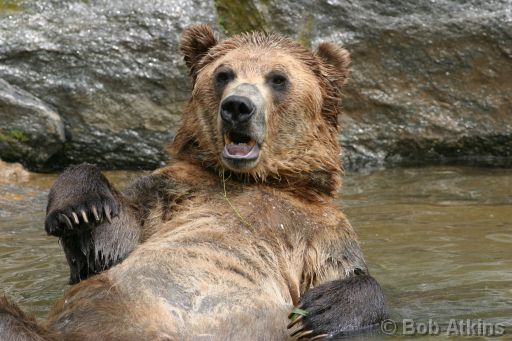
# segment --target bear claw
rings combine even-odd
[[[309,335],[313,333],[313,330],[309,330],[305,331],[304,330],[300,330],[300,333],[295,332],[297,333],[296,334],[291,336],[296,336],[297,340],[305,339],[308,338]]]
[[[100,221],[100,217],[99,217],[97,209],[95,205],[92,205],[92,206],[91,210],[93,214],[96,221],[96,222]]]
[[[295,310],[307,312],[299,322],[291,336],[302,337],[315,337],[323,334],[327,337],[355,334],[373,329],[387,316],[386,308],[382,289],[373,277],[367,274],[358,274],[342,279],[324,283],[305,292],[301,298],[299,306]],[[295,319],[290,325],[297,325]],[[304,332],[310,330],[314,331],[311,333]]]
[[[88,224],[89,223],[87,215],[85,211],[85,210],[82,209],[81,211],[81,215],[83,219],[84,222]]]
[[[316,335],[314,330],[306,330],[304,325],[301,325],[301,327],[291,333],[290,336],[297,340],[303,340],[316,341],[324,339],[328,337],[329,335],[324,333]],[[287,328],[289,329],[296,325],[298,323],[302,321],[302,316],[300,316],[291,323],[289,324]]]
[[[55,210],[47,215],[45,223],[45,229],[49,235],[61,236],[74,229],[82,224],[91,226],[91,224],[95,225],[105,221],[112,224],[114,218],[119,216],[119,210],[116,203],[111,201],[107,201],[98,205],[89,203],[80,205],[77,207],[72,207]]]
[[[112,223],[112,218],[119,216],[121,205],[114,189],[96,166],[88,164],[80,164],[82,165],[72,166],[67,169],[61,174],[50,190],[48,197],[47,214],[45,222],[45,228],[48,234],[60,237],[75,229],[88,229],[104,222]]]
[[[111,211],[109,206],[105,204],[104,206],[104,210],[105,216],[109,223],[112,223]]]
[[[302,334],[302,333],[309,332],[308,334],[310,334],[314,331],[311,330],[307,331],[303,328],[305,327],[302,327],[296,330],[292,333],[291,332],[290,336],[295,337],[298,339],[305,335]]]
[[[75,212],[72,212],[71,214],[74,220],[75,224],[77,224],[77,226],[80,222],[78,216]]]
[[[69,229],[73,229],[73,226],[71,221],[66,215],[61,213],[58,217],[59,217],[58,220],[66,225]]]
[[[298,317],[288,324],[287,328],[289,329],[293,327],[295,325],[301,321],[302,321],[303,317],[304,316],[300,316]]]

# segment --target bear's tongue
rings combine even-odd
[[[232,159],[241,159],[248,160],[257,159],[259,155],[260,151],[258,144],[254,141],[247,143],[229,143],[225,144],[223,152],[224,157]]]
[[[259,155],[259,147],[255,140],[246,135],[234,132],[224,133],[224,144],[225,142],[223,153],[224,157],[235,159],[256,159]]]
[[[248,155],[251,151],[253,147],[245,143],[236,144],[232,143],[230,144],[225,145],[225,147],[229,155],[236,156],[244,156]]]

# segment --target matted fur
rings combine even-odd
[[[56,340],[56,334],[37,324],[35,318],[25,313],[13,303],[5,297],[0,297],[0,340],[5,341],[49,341]]]
[[[320,45],[316,53],[310,51],[289,39],[270,33],[246,33],[219,42],[210,39],[207,44],[200,44],[204,37],[214,37],[209,26],[202,25],[185,32],[182,38],[181,46],[182,51],[187,51],[187,59],[196,62],[187,64],[194,75],[192,96],[184,111],[183,123],[170,147],[172,155],[177,159],[195,161],[206,167],[219,171],[224,170],[219,158],[222,139],[211,123],[215,121],[219,104],[219,99],[208,85],[208,81],[200,78],[211,76],[206,69],[223,57],[234,51],[252,51],[255,58],[262,53],[279,53],[288,56],[302,66],[301,72],[306,76],[314,75],[313,84],[309,84],[310,88],[304,90],[315,89],[319,91],[321,102],[317,112],[313,114],[307,123],[310,129],[307,134],[302,134],[300,143],[294,143],[295,149],[287,149],[281,153],[264,150],[265,155],[258,166],[242,176],[234,174],[240,178],[286,188],[310,200],[325,200],[324,195],[331,197],[337,193],[341,185],[341,168],[340,157],[341,151],[337,141],[339,130],[338,119],[341,97],[341,89],[346,81],[350,59],[347,51],[332,44],[326,43]],[[274,118],[286,113],[286,103],[268,113],[270,124]],[[286,144],[297,132],[290,129],[282,139]],[[191,55],[197,45],[203,46],[199,54]],[[317,107],[314,105],[304,105],[306,111]],[[193,39],[197,34],[200,41]],[[281,62],[276,55],[276,63]],[[238,60],[237,65],[245,62]],[[291,98],[292,102],[299,98]]]

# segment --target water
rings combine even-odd
[[[383,285],[387,294],[393,320],[412,319],[419,322],[425,322],[431,319],[441,325],[450,323],[450,319],[481,319],[491,323],[501,323],[512,325],[512,170],[438,167],[415,169],[394,169],[365,174],[351,174],[345,179],[343,204],[346,212],[359,235],[371,272]],[[507,330],[510,338],[512,330]]]
[[[471,319],[475,321],[512,325],[512,170],[451,167],[430,167],[426,168],[394,169],[345,174],[343,197],[340,202],[359,235],[371,273],[383,285],[394,322],[409,319],[419,322],[432,321],[444,327],[453,319]],[[56,240],[44,234],[43,225],[46,193],[56,175],[36,175],[30,182],[20,185],[0,185],[0,289],[39,317],[43,317],[67,286],[67,266],[62,252]],[[113,172],[106,175],[121,186],[132,174],[124,172]],[[383,335],[366,335],[364,339],[381,339]],[[512,329],[507,329],[508,338],[512,333]]]

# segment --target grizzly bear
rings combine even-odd
[[[378,283],[370,276],[354,231],[334,202],[341,185],[341,173],[338,117],[342,88],[347,79],[349,56],[347,51],[331,43],[322,43],[313,52],[290,40],[274,34],[248,32],[219,42],[208,25],[196,25],[182,33],[180,48],[192,79],[192,94],[183,114],[183,121],[169,149],[173,158],[169,165],[137,180],[122,193],[114,188],[94,165],[84,164],[68,168],[50,189],[45,226],[47,233],[59,237],[69,264],[71,286],[52,309],[45,325],[38,325],[5,299],[0,303],[0,324],[6,338],[34,340],[253,340],[320,339],[370,328],[378,324],[386,315],[383,293]]]

